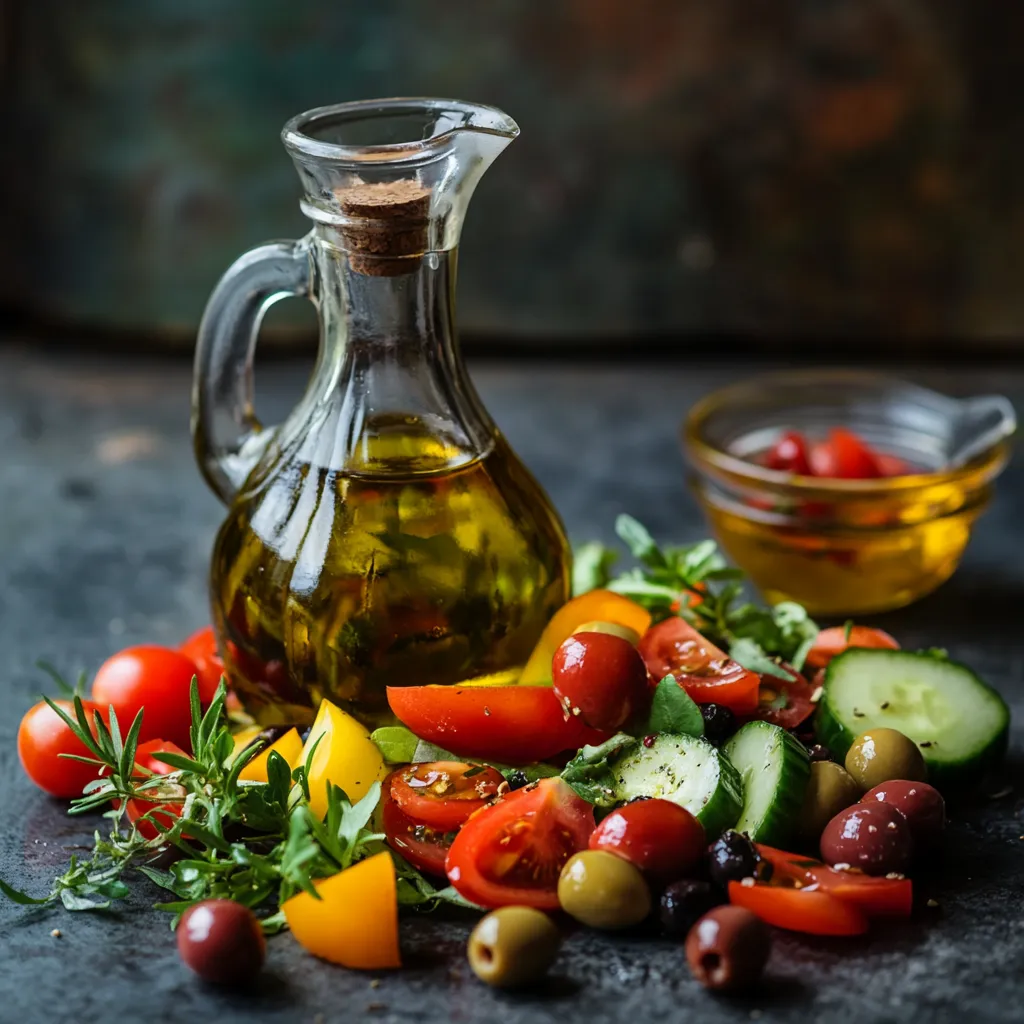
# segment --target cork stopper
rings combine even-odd
[[[411,272],[406,258],[420,255],[427,250],[431,191],[412,178],[372,183],[360,182],[334,190],[343,215],[354,220],[339,229],[349,256],[352,271],[370,276],[395,276]]]

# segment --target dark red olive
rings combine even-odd
[[[934,787],[922,782],[905,780],[891,780],[883,783],[870,790],[862,798],[861,803],[876,801],[891,805],[904,815],[909,826],[917,854],[940,843],[946,822],[944,799]]]
[[[706,880],[678,880],[667,886],[661,895],[659,903],[659,919],[663,935],[673,938],[684,938],[698,919],[722,901],[719,890]]]
[[[913,850],[912,834],[906,819],[895,807],[885,803],[870,802],[856,804],[840,812],[828,824],[821,835],[820,846],[822,858],[833,866],[844,864],[870,875],[883,875],[893,872],[903,872],[910,863]]]
[[[265,939],[259,922],[250,910],[237,902],[225,899],[215,899],[199,903],[188,909],[183,915],[177,929],[177,941],[180,956],[184,963],[205,980],[218,985],[232,986],[251,981],[262,967],[265,957]]]
[[[648,697],[648,676],[644,662],[634,645],[621,636],[598,632],[579,632],[570,637],[557,649],[552,662],[553,688],[567,715],[579,715],[586,724],[596,729],[612,731],[621,727],[643,706]]]
[[[768,929],[760,919],[744,908],[732,905],[724,905],[709,911],[691,929],[685,944],[686,956],[693,975],[705,987],[718,991],[735,991],[750,987],[760,979],[770,953],[771,941]]]

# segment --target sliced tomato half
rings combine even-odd
[[[388,687],[387,694],[390,707],[400,721],[419,737],[463,757],[487,759],[515,764],[523,764],[551,757],[566,750],[574,750],[584,745],[603,742],[607,734],[589,728],[576,716],[566,721],[562,707],[549,686],[457,686],[429,685],[409,687]]]
[[[392,798],[385,785],[381,804],[382,826],[388,845],[418,870],[439,877],[444,877],[446,858],[451,845],[451,836],[419,822],[404,814]]]
[[[866,479],[877,478],[883,475],[874,450],[857,435],[846,428],[838,427],[830,430],[827,441],[812,445],[809,456],[811,470],[815,476],[836,479]]]
[[[474,765],[453,761],[445,761],[410,765],[391,774],[390,790],[393,800],[406,815],[433,828],[445,832],[457,829],[476,811],[485,806],[496,794],[504,779],[500,772],[488,765]]]
[[[448,878],[459,893],[472,902],[487,908],[515,905],[531,906],[544,910],[556,910],[559,905],[557,887],[561,870],[572,855],[586,848],[595,824],[592,806],[581,799],[560,778],[548,778],[508,794],[472,816],[465,824],[452,843],[446,862]]]
[[[829,627],[820,631],[806,659],[807,665],[816,669],[825,668],[833,658],[851,648],[899,649],[900,645],[891,635],[880,629],[857,625],[848,627]]]
[[[649,630],[640,641],[638,648],[654,684],[671,673],[696,703],[721,703],[739,715],[750,715],[758,708],[758,674],[744,668],[709,641],[682,618],[674,617],[666,620]]]
[[[758,706],[750,717],[763,720],[790,730],[794,729],[810,717],[816,707],[812,699],[816,688],[803,675],[794,672],[795,678],[788,678],[765,675],[761,677],[758,696]]]
[[[729,902],[746,908],[766,922],[781,928],[816,935],[857,935],[867,931],[868,919],[856,905],[825,892],[756,882],[752,884],[730,881],[728,885]]]

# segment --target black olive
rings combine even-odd
[[[834,759],[830,750],[822,744],[813,744],[808,751],[810,761],[814,762],[819,761],[833,761]]]
[[[270,746],[288,732],[293,727],[286,725],[274,725],[264,728],[255,739],[262,741],[265,745],[263,750]]]
[[[680,880],[669,885],[662,894],[659,907],[659,920],[664,934],[669,937],[676,938],[684,937],[696,921],[721,901],[720,895],[709,882],[697,880]]]
[[[734,713],[723,705],[710,703],[700,705],[700,709],[704,722],[704,736],[713,745],[718,746],[725,742],[736,730],[736,719]]]
[[[726,832],[710,845],[707,853],[709,874],[712,880],[724,888],[729,881],[740,881],[748,877],[755,877],[758,873],[760,859],[752,842],[744,835],[731,830]]]
[[[526,775],[522,770],[517,769],[510,772],[506,778],[509,786],[510,790],[520,789],[528,784],[528,779]]]

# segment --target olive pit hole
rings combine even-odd
[[[706,952],[701,958],[701,967],[709,978],[715,979],[720,971],[722,962],[719,954],[715,952]]]

